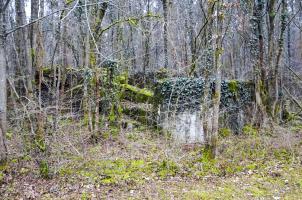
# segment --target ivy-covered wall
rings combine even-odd
[[[179,112],[186,110],[195,110],[200,108],[200,104],[204,93],[205,83],[203,79],[199,78],[192,79],[188,78],[175,78],[173,79],[167,80],[157,84],[154,94],[155,94],[155,105],[161,105],[161,108],[165,110],[175,110]],[[222,82],[221,101],[221,107],[234,108],[242,107],[253,104],[254,99],[254,86],[252,82],[235,80],[228,80]],[[214,92],[214,80],[211,80],[210,87],[210,93],[209,97],[211,98]]]
[[[157,84],[154,94],[154,107],[157,114],[157,124],[171,132],[177,138],[186,138],[182,141],[187,142],[193,141],[199,142],[203,140],[199,137],[203,135],[203,130],[200,119],[200,107],[203,97],[205,89],[205,81],[200,78],[173,78],[157,83]],[[254,104],[254,86],[252,82],[235,80],[227,80],[222,81],[221,92],[221,104],[220,127],[223,128],[229,128],[235,133],[240,133],[243,126],[250,121],[251,117],[250,115],[251,111],[250,111]],[[214,92],[214,80],[210,80],[210,84],[209,97],[208,102],[211,102]],[[207,106],[211,107],[211,103]]]

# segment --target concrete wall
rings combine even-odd
[[[154,105],[157,112],[157,121],[158,125],[171,134],[175,141],[182,143],[202,143],[205,141],[200,108],[201,100],[203,95],[204,81],[200,79],[178,78],[180,79],[172,79],[159,83],[155,91],[155,100]],[[232,80],[234,81],[223,81],[222,86],[221,108],[220,127],[229,128],[235,133],[240,133],[241,129],[250,118],[250,109],[253,105],[253,86],[250,82],[238,81]],[[208,104],[210,110],[206,119],[210,123],[212,118],[211,109],[211,103]],[[211,92],[209,101],[210,103],[213,89],[209,91]],[[214,87],[212,83],[210,87]]]
[[[177,113],[172,114],[168,114],[167,112],[160,113],[160,117],[159,124],[163,129],[170,132],[171,133],[174,140],[180,143],[203,143],[204,141],[204,134],[202,124],[200,118],[200,112],[198,111],[193,112],[189,111],[186,111]]]

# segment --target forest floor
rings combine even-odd
[[[83,135],[83,131],[74,126],[72,130],[62,130],[62,135],[57,135],[58,141],[52,141],[51,152],[48,160],[51,165],[52,178],[46,179],[39,177],[39,171],[32,158],[28,156],[11,160],[9,164],[1,169],[0,199],[149,199],[295,199],[302,199],[302,130],[301,126],[292,130],[281,128],[273,132],[267,131],[258,132],[251,128],[246,130],[244,134],[238,136],[232,135],[220,138],[219,147],[219,154],[216,160],[210,160],[202,154],[202,147],[197,145],[184,145],[176,144],[168,137],[157,132],[139,127],[131,130],[125,131],[116,136],[109,136],[96,144],[89,144]],[[82,141],[78,142],[81,136]]]

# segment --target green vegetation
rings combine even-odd
[[[242,132],[244,133],[242,134],[256,136],[258,134],[258,130],[251,125],[252,124],[248,124],[244,126]]]
[[[256,199],[302,199],[302,128],[301,59],[301,24],[302,0],[236,1],[211,0],[113,1],[106,0],[100,1],[72,0],[56,1],[0,0],[0,199],[80,199],[84,200],[101,199]]]
[[[99,160],[101,161],[93,160],[87,161],[83,160],[77,160],[77,164],[79,161],[83,164],[76,165],[76,163],[72,163],[68,166],[65,167],[60,170],[60,175],[63,176],[77,175],[81,178],[88,180],[90,182],[108,185],[113,184],[118,184],[135,182],[136,183],[144,182],[146,177],[159,177],[162,179],[175,175],[178,169],[177,165],[172,161],[167,160],[159,161],[132,160],[118,159],[114,160]]]
[[[154,193],[156,199],[169,199],[173,197],[177,199],[234,199],[238,198],[247,199],[270,199],[274,196],[284,199],[297,199],[302,190],[302,169],[299,162],[301,154],[301,143],[297,141],[289,146],[283,143],[283,139],[271,134],[262,134],[250,125],[245,125],[244,134],[238,136],[232,135],[229,129],[221,129],[217,159],[211,159],[201,145],[188,149],[178,145],[174,146],[169,138],[154,132],[150,132],[138,123],[129,121],[128,123],[136,123],[132,130],[122,135],[118,134],[113,137],[113,129],[102,133],[104,143],[91,146],[84,156],[67,152],[58,154],[64,160],[69,160],[66,164],[60,165],[57,171],[51,171],[46,165],[40,169],[40,174],[53,174],[54,178],[51,183],[64,190],[66,185],[81,185],[91,188],[102,188],[101,197],[105,197],[107,192],[113,190],[112,194],[115,199],[124,199],[129,197],[129,190],[137,200],[144,198],[143,194],[149,196]],[[76,195],[74,199],[90,199],[95,195],[94,190],[88,189],[70,192]],[[1,173],[1,179],[6,180],[7,171],[14,170],[25,158],[10,163]],[[25,166],[18,170],[18,176],[30,177],[35,171]],[[288,137],[296,138],[295,133],[291,133]],[[35,160],[27,159],[27,163]],[[77,137],[79,133],[74,133]]]
[[[154,160],[149,158],[143,159],[126,159],[117,157],[115,160],[87,160],[83,158],[79,158],[73,163],[72,163],[60,169],[60,176],[67,176],[76,175],[94,183],[107,184],[121,184],[131,182],[141,183],[146,181],[146,179],[156,180],[157,178],[165,180],[170,177],[183,175],[194,178],[201,178],[207,176],[215,176],[219,177],[234,176],[244,173],[256,171],[265,173],[277,163],[283,164],[279,166],[286,167],[295,160],[296,154],[287,148],[275,148],[271,146],[267,146],[265,142],[268,138],[261,138],[257,135],[249,134],[241,139],[231,135],[221,141],[226,145],[220,151],[224,152],[218,158],[214,160],[210,158],[204,148],[195,148],[184,158],[176,162],[168,158],[163,158],[160,160]],[[129,142],[140,143],[151,142],[143,140],[143,135],[136,132],[128,134],[127,138]],[[151,151],[149,156],[153,156],[153,153],[158,154],[159,150]]]
[[[40,171],[40,175],[44,178],[49,178],[49,166],[47,162],[48,161],[42,160],[39,167]]]
[[[8,167],[7,163],[0,163],[0,184],[3,180],[5,175],[4,174],[5,171]]]
[[[201,78],[186,78],[182,77],[180,78],[169,79],[159,83],[155,89],[155,97],[154,97],[156,105],[161,105],[169,107],[169,109],[175,109],[179,111],[187,109],[198,109],[200,106],[200,100],[203,94],[205,87],[205,80]],[[240,107],[243,109],[249,108],[254,100],[253,99],[253,91],[254,85],[248,81],[244,81],[233,80],[229,81],[222,81],[221,86],[221,107],[226,108],[234,107],[232,108]],[[214,91],[214,81],[210,79],[210,91]],[[211,92],[209,97],[213,98],[215,93]]]
[[[228,86],[231,93],[236,94],[237,93],[239,88],[238,81],[236,80],[232,80],[228,82]]]
[[[232,131],[230,129],[226,128],[223,128],[219,129],[219,135],[224,138],[227,137],[228,137],[232,135]]]
[[[125,95],[124,97],[128,99],[138,103],[143,102],[151,102],[154,95],[153,92],[147,89],[141,89],[134,86],[132,86],[128,84],[122,84],[122,86],[125,90]]]
[[[296,132],[302,132],[302,124],[295,124],[295,125],[291,127],[291,131]]]

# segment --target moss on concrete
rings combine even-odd
[[[154,95],[155,94],[151,91],[145,88],[143,89],[127,84],[122,84],[122,86],[125,90],[124,98],[125,98],[134,102],[140,103],[145,102],[151,102]]]

